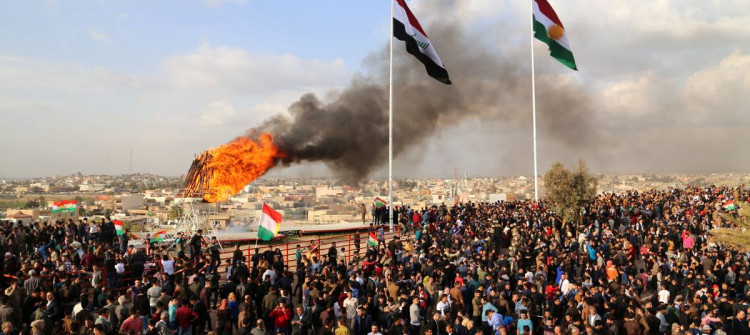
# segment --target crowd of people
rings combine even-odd
[[[710,243],[707,238],[711,229],[730,225],[720,214],[737,215],[737,209],[722,206],[730,200],[738,207],[749,206],[750,192],[744,188],[711,187],[600,194],[583,209],[581,222],[563,222],[545,202],[526,201],[445,205],[414,209],[407,207],[395,210],[401,233],[386,240],[383,227],[369,226],[376,242],[356,236],[342,253],[334,243],[326,251],[314,242],[299,246],[294,259],[287,260],[278,248],[262,246],[248,254],[237,245],[231,259],[221,260],[218,241],[204,238],[201,233],[180,235],[173,246],[146,245],[144,250],[127,245],[128,232],[118,237],[109,221],[34,223],[27,226],[5,224],[0,231],[4,293],[0,299],[2,334],[128,334],[377,335],[531,335],[535,334],[640,335],[750,335],[748,316],[750,281],[748,254]]]

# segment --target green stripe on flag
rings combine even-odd
[[[550,39],[547,33],[547,28],[534,17],[534,22],[533,26],[535,38],[547,44],[550,51],[550,55],[566,66],[574,70],[578,70],[574,58],[573,53],[555,41]]]
[[[274,232],[271,231],[262,226],[259,226],[258,231],[258,238],[259,238],[265,241],[269,241],[275,236]]]

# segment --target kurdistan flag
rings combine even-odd
[[[114,225],[116,230],[117,235],[123,235],[123,222],[119,220],[113,220]]]
[[[382,207],[387,204],[387,201],[384,200],[379,197],[376,197],[375,202],[376,208],[378,208]]]
[[[77,207],[77,201],[75,200],[64,200],[60,201],[54,201],[53,204],[51,213],[67,213],[65,212],[71,213],[76,211]]]
[[[733,200],[731,200],[727,202],[722,206],[727,210],[734,210],[736,208],[735,204]]]
[[[163,230],[153,234],[150,239],[150,242],[162,242],[164,239],[164,237],[167,232],[164,230]]]
[[[259,224],[258,233],[258,238],[267,241],[271,240],[279,231],[281,226],[282,219],[282,215],[274,210],[269,206],[263,203],[262,211]]]
[[[376,233],[375,231],[372,231],[369,233],[368,246],[375,247],[377,246],[377,242]]]
[[[547,0],[533,0],[533,23],[534,37],[548,45],[550,51],[550,55],[568,67],[574,70],[578,70],[575,61],[567,36],[564,26]]]

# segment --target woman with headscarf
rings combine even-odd
[[[228,299],[222,299],[219,307],[216,312],[217,324],[215,329],[218,335],[231,334],[232,327],[231,322],[231,311],[230,311]]]

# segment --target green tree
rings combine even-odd
[[[183,216],[183,207],[178,205],[173,205],[170,209],[168,215],[168,219],[172,220],[177,219]]]
[[[558,162],[554,163],[543,177],[546,192],[545,196],[555,211],[568,222],[574,223],[578,223],[580,219],[581,209],[593,199],[596,194],[597,184],[597,178],[589,173],[585,161],[579,160],[577,168],[573,171],[566,169],[562,163]]]
[[[721,217],[725,220],[731,223],[734,227],[730,228],[719,228],[711,230],[708,238],[710,242],[716,243],[736,249],[742,252],[750,252],[750,206],[742,206],[737,212],[737,217],[728,213],[722,213]]]

